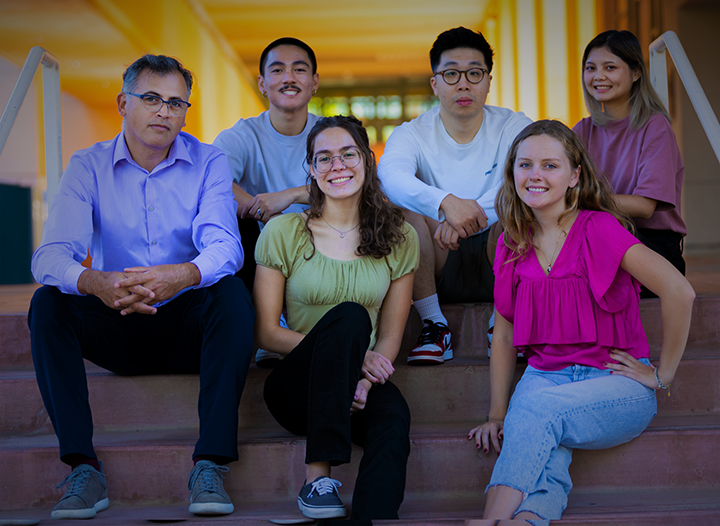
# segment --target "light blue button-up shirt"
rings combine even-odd
[[[201,275],[200,287],[212,285],[224,276],[233,274],[242,266],[243,256],[236,216],[237,206],[232,194],[232,178],[226,156],[217,148],[200,142],[189,134],[181,132],[172,145],[166,158],[149,173],[132,159],[122,132],[112,140],[98,143],[73,155],[62,177],[44,229],[42,243],[33,255],[31,272],[39,283],[58,287],[64,293],[78,294],[77,284],[79,276],[85,269],[81,264],[90,250],[93,270],[118,271],[135,266],[150,266],[191,262],[197,266]]]

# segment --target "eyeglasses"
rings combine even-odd
[[[335,159],[339,159],[342,164],[347,168],[353,168],[359,165],[361,159],[360,152],[355,148],[350,148],[338,156],[331,156],[324,154],[320,154],[313,159],[313,165],[318,172],[323,174],[328,172],[332,169]]]
[[[182,116],[186,114],[188,109],[191,105],[190,103],[179,99],[175,99],[167,101],[158,96],[149,94],[143,94],[143,95],[127,92],[124,93],[137,97],[141,99],[145,108],[149,111],[153,112],[160,111],[163,104],[167,104],[169,114],[173,116]]]
[[[449,69],[435,73],[435,75],[441,75],[445,83],[449,85],[455,85],[460,81],[462,74],[464,74],[468,82],[474,84],[478,84],[483,80],[487,70],[480,68],[471,68],[464,71],[453,69]]]

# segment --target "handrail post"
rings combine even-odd
[[[41,47],[36,46],[31,49],[21,71],[18,79],[0,119],[0,154],[4,148],[13,125],[29,89],[38,67],[42,64],[43,68],[43,100],[45,152],[47,188],[46,197],[49,205],[57,189],[62,170],[61,106],[59,70],[59,61],[50,53]]]
[[[718,160],[720,163],[720,124],[701,86],[677,35],[672,31],[667,31],[650,44],[650,75],[653,86],[661,97],[669,111],[665,49],[669,51],[680,77]]]
[[[49,207],[57,191],[62,173],[61,102],[59,68],[57,62],[51,62],[43,59],[43,90],[44,114],[45,160],[47,189],[45,194]]]

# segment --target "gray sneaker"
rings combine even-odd
[[[102,463],[100,463],[100,473],[90,465],[82,464],[77,467],[55,488],[59,489],[69,482],[69,486],[61,500],[55,505],[51,514],[51,519],[88,519],[94,517],[97,512],[107,509],[109,505],[106,477],[102,470]]]
[[[234,507],[228,495],[224,489],[222,480],[224,476],[220,473],[229,471],[228,467],[216,465],[213,461],[203,460],[197,463],[190,474],[188,488],[191,492],[189,512],[198,515],[226,515],[234,512]]]
[[[318,477],[313,482],[305,484],[301,489],[298,498],[298,506],[304,516],[310,518],[319,519],[345,517],[347,513],[346,509],[339,496],[337,488],[342,485],[339,481],[326,477]]]

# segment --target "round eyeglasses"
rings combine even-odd
[[[355,148],[350,148],[341,154],[336,156],[330,156],[326,154],[318,154],[313,160],[313,165],[318,172],[323,174],[328,172],[332,169],[335,159],[339,159],[342,164],[347,168],[353,168],[359,165],[361,158],[360,152]]]
[[[174,99],[167,101],[158,96],[150,94],[142,94],[142,95],[129,92],[124,93],[140,98],[142,100],[144,108],[152,112],[160,111],[163,104],[166,104],[170,115],[179,117],[180,116],[184,116],[191,105],[189,102],[178,99]]]
[[[455,85],[460,81],[462,74],[464,74],[468,82],[474,84],[478,84],[483,80],[487,70],[480,68],[472,68],[463,71],[455,69],[449,69],[435,73],[435,75],[441,75],[445,83],[449,85]]]

